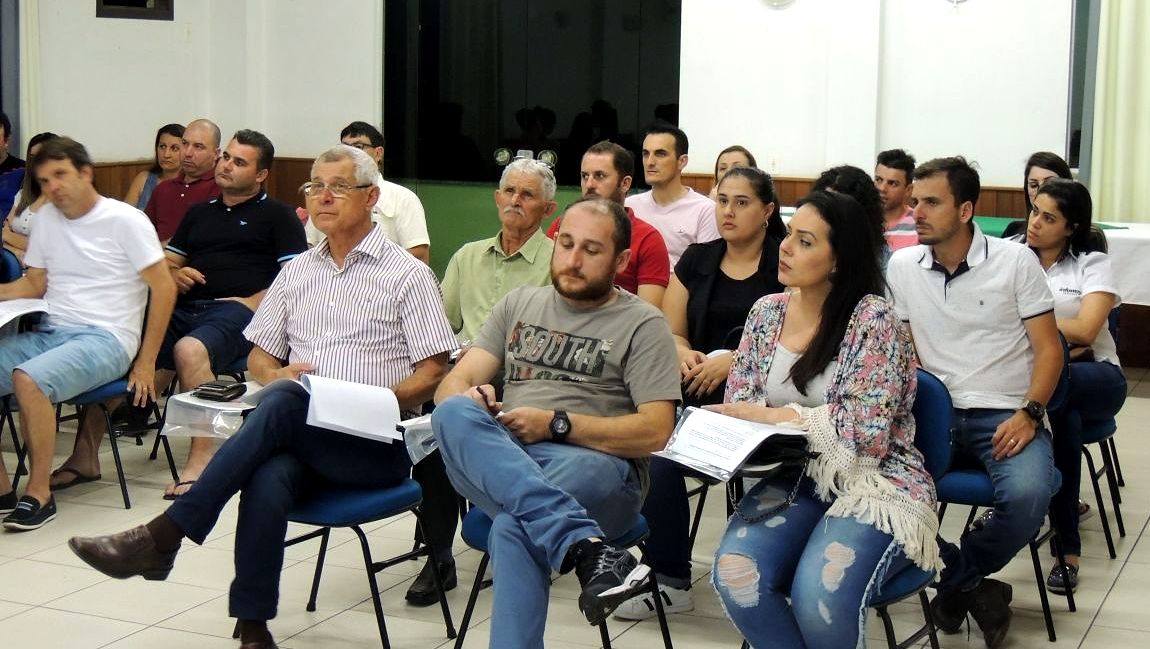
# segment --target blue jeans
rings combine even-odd
[[[230,587],[229,610],[230,616],[246,620],[267,620],[276,617],[288,514],[294,504],[316,489],[331,485],[365,488],[387,488],[407,478],[411,464],[404,444],[389,444],[306,425],[308,396],[293,390],[282,390],[268,396],[246,419],[239,431],[221,446],[193,487],[165,512],[192,542],[201,544],[218,519],[220,511],[234,494],[242,490],[235,545],[236,576]]]
[[[1041,525],[1048,511],[1055,482],[1050,433],[1040,426],[1033,440],[1019,453],[1012,457],[994,460],[992,438],[999,424],[1011,417],[1017,411],[994,409],[954,409],[951,433],[957,456],[965,456],[985,468],[990,477],[994,492],[994,515],[981,529],[969,531],[962,535],[959,546],[939,539],[940,552],[945,565],[938,587],[940,591],[955,589],[970,590],[983,578],[1000,570],[1029,542]]]
[[[1127,392],[1127,383],[1121,368],[1108,362],[1074,362],[1069,365],[1071,389],[1064,407],[1050,414],[1053,442],[1053,456],[1055,465],[1061,473],[1062,483],[1060,490],[1051,500],[1051,516],[1062,545],[1064,555],[1081,555],[1081,539],[1078,527],[1079,521],[1078,504],[1081,482],[1083,441],[1082,436],[1082,423],[1113,418],[1123,405]]]
[[[621,535],[634,525],[641,503],[640,485],[633,465],[626,460],[582,447],[546,442],[524,446],[485,410],[465,396],[455,396],[436,406],[431,421],[449,477],[457,490],[493,519],[488,551],[492,559],[494,586],[490,646],[502,649],[542,647],[546,618],[551,570],[560,570],[569,548],[578,541],[594,537],[610,539]]]
[[[755,485],[739,504],[739,513],[732,517],[717,550],[712,579],[727,614],[752,647],[821,648],[857,647],[863,638],[869,600],[880,592],[884,579],[912,565],[892,536],[853,518],[827,517],[828,504],[814,496],[812,479],[804,477],[792,505],[760,521],[752,516],[762,498],[789,488],[795,482],[768,478]]]
[[[81,327],[41,325],[37,330],[17,334],[0,339],[0,396],[13,394],[12,374],[17,368],[32,378],[51,403],[60,403],[94,388],[124,377],[130,367],[131,359],[116,337],[106,330],[92,326]]]

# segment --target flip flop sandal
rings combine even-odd
[[[180,494],[174,493],[165,493],[162,497],[164,500],[173,501],[187,493],[186,491]],[[197,480],[189,480],[187,481],[183,481],[177,482],[174,488],[177,489],[184,486],[189,486],[194,484]]]
[[[77,470],[70,467],[60,467],[51,473],[52,478],[64,475],[71,475],[75,477],[68,481],[50,485],[50,491],[61,491],[80,484],[98,481],[103,477],[100,473],[93,476],[86,476],[78,472]]]

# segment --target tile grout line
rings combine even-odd
[[[1094,627],[1099,616],[1121,577],[1123,572],[1130,563],[1130,558],[1136,550],[1138,545],[1143,539],[1147,530],[1150,525],[1150,518],[1143,525],[1128,554],[1122,560],[1122,564],[1114,581],[1107,590],[1094,613],[1087,628],[1087,630],[1077,648],[1082,649],[1082,648]],[[1097,625],[1101,628],[1109,628],[1101,625]]]

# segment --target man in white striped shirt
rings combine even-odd
[[[248,361],[249,372],[262,384],[304,373],[392,388],[406,414],[419,411],[446,372],[447,353],[458,345],[443,313],[437,282],[431,270],[389,239],[369,219],[378,191],[374,181],[379,171],[369,156],[354,147],[339,145],[318,156],[304,189],[310,214],[327,239],[289,263],[278,275],[245,333],[254,346]],[[241,643],[248,649],[275,647],[265,622],[276,615],[287,513],[297,499],[319,486],[335,484],[366,488],[391,486],[407,478],[411,463],[403,444],[385,444],[306,425],[307,397],[292,388],[268,396],[247,418],[243,427],[221,447],[192,489],[149,524],[111,536],[70,539],[70,548],[86,562],[106,574],[123,579],[137,574],[149,579],[166,579],[183,537],[202,544],[228,500],[242,488],[235,555],[237,573],[230,590],[229,613],[240,621]]]

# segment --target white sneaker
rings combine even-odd
[[[644,592],[627,600],[618,606],[614,613],[615,618],[625,620],[642,620],[655,617],[656,613],[655,605],[649,592]],[[660,585],[659,592],[662,597],[664,611],[668,614],[690,611],[694,609],[693,598],[690,589],[681,589]]]

